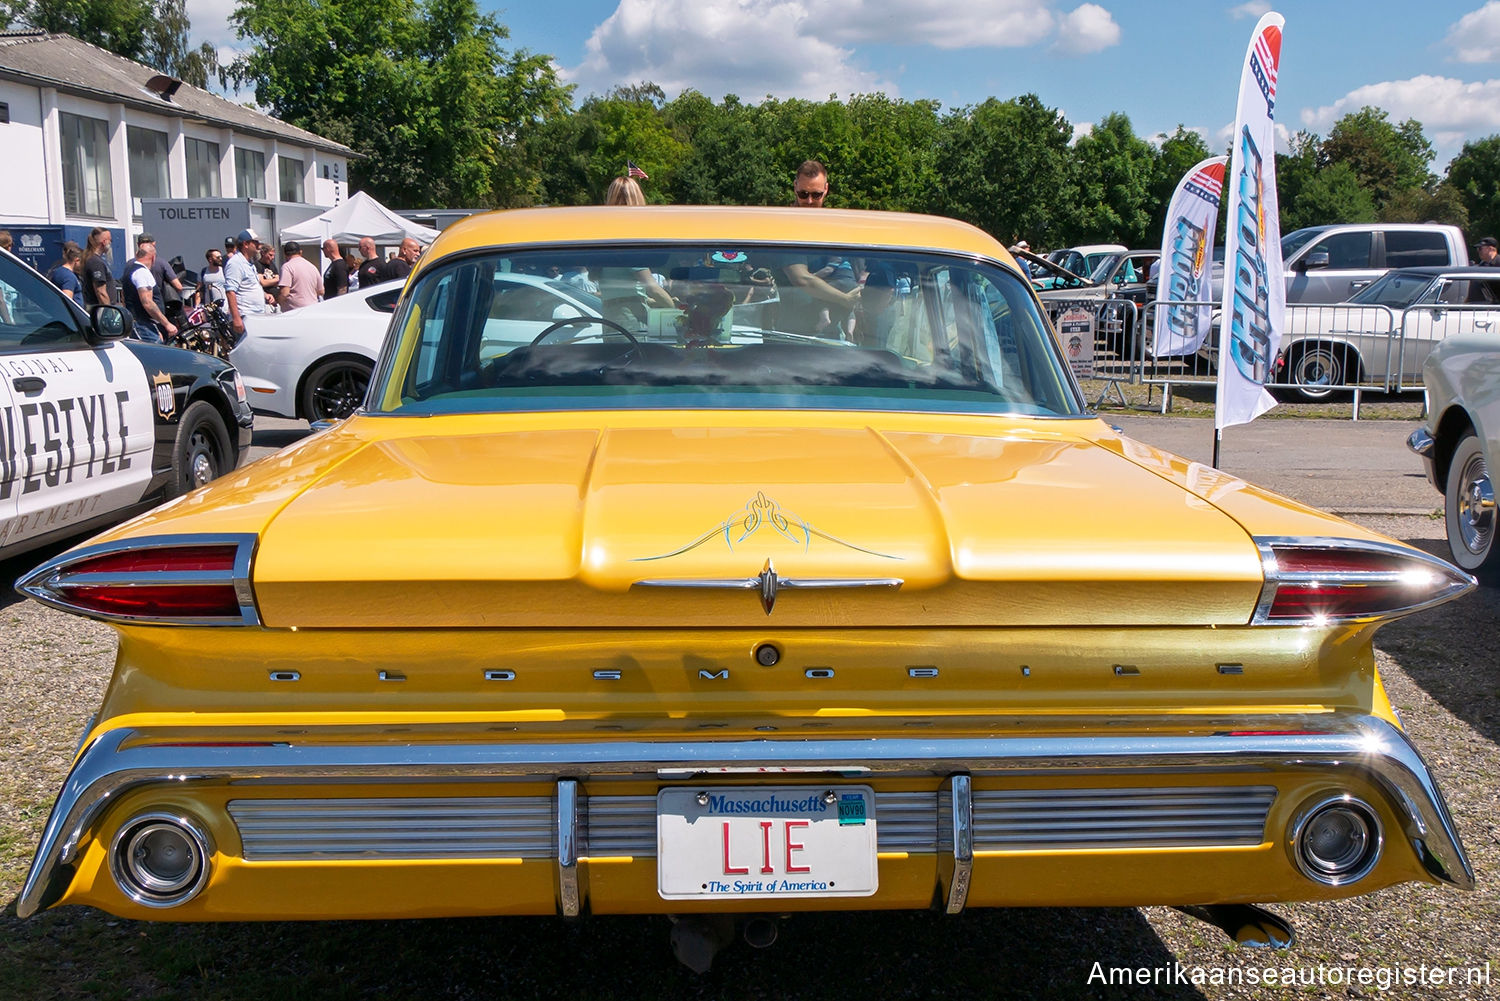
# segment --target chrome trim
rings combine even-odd
[[[280,731],[265,730],[265,744],[242,743],[245,731],[235,731],[235,745],[212,744],[225,738],[221,728],[198,745],[183,742],[181,731],[118,729],[104,732],[87,747],[63,783],[17,903],[18,916],[27,917],[54,901],[82,839],[125,792],[153,785],[255,780],[269,782],[495,779],[534,777],[725,775],[727,769],[799,770],[842,775],[948,775],[958,768],[972,775],[1244,774],[1275,770],[1333,774],[1346,771],[1364,777],[1385,795],[1406,839],[1432,880],[1472,889],[1474,874],[1435,779],[1405,735],[1384,719],[1367,714],[1253,715],[1194,722],[1181,716],[1129,716],[1092,718],[1054,736],[777,740],[560,742],[554,739],[497,744],[482,724],[445,729],[447,742],[422,742],[406,730],[384,742],[353,743],[341,727],[312,728],[292,742]]]
[[[882,587],[899,588],[905,583],[903,578],[785,578],[778,575],[771,560],[767,559],[762,571],[756,577],[736,578],[658,578],[637,580],[630,587],[696,588],[758,591],[766,615],[771,615],[778,593],[782,590]]]
[[[980,790],[973,793],[973,842],[983,850],[1006,850],[1083,848],[1190,847],[1261,844],[1265,837],[1266,822],[1278,791],[1272,786],[1227,785],[1223,786],[1195,786]]]
[[[1409,449],[1423,458],[1431,458],[1436,444],[1436,438],[1424,427],[1419,427],[1408,436],[1406,443]]]
[[[972,876],[973,853],[974,845],[973,802],[970,777],[966,775],[954,775],[950,781],[950,801],[952,824],[952,869],[945,909],[947,914],[958,914],[964,909]]]
[[[1376,865],[1384,849],[1384,836],[1378,812],[1360,799],[1346,793],[1311,799],[1300,808],[1289,825],[1285,847],[1293,863],[1302,874],[1312,881],[1329,886],[1344,886],[1364,878]],[[1307,822],[1324,809],[1336,805],[1344,806],[1364,815],[1371,829],[1372,839],[1368,859],[1357,868],[1345,874],[1334,876],[1315,870],[1302,855],[1301,838]]]
[[[150,811],[132,817],[118,829],[109,847],[108,858],[110,873],[117,887],[131,900],[145,907],[166,908],[178,906],[198,895],[207,884],[214,850],[212,841],[205,827],[192,818],[180,812]],[[120,855],[126,838],[145,825],[159,823],[178,827],[186,833],[198,854],[198,872],[186,886],[168,893],[154,893],[138,885],[125,871]]]
[[[553,802],[551,796],[517,796],[431,797],[413,796],[369,798],[318,797],[231,800],[226,808],[239,833],[242,857],[249,861],[288,861],[358,859],[442,859],[506,857],[544,859],[556,858]]]
[[[1393,583],[1402,581],[1402,572],[1336,572],[1332,573],[1280,572],[1274,550],[1276,546],[1301,549],[1352,550],[1398,557],[1418,566],[1423,565],[1447,580],[1446,585],[1435,591],[1431,597],[1373,615],[1335,617],[1332,621],[1348,623],[1373,622],[1397,618],[1450,601],[1478,587],[1476,579],[1446,561],[1422,551],[1401,544],[1333,537],[1300,537],[1258,536],[1253,540],[1260,554],[1264,575],[1264,582],[1250,624],[1276,626],[1326,625],[1312,617],[1269,619],[1269,613],[1281,584],[1326,581],[1346,583]]]
[[[578,781],[570,779],[562,779],[557,782],[556,845],[560,912],[567,917],[577,917],[581,911],[578,864],[580,796]]]
[[[251,567],[258,536],[246,533],[195,533],[176,535],[143,536],[75,548],[47,561],[17,580],[15,588],[19,593],[59,610],[105,622],[165,624],[191,626],[252,626],[260,624],[251,583]],[[231,584],[239,606],[239,616],[161,617],[142,615],[106,614],[68,601],[67,590],[73,587],[107,585],[133,587],[194,583]],[[233,567],[228,574],[217,571],[187,571],[175,573],[126,574],[122,573],[69,573],[68,568],[82,561],[117,552],[232,544],[236,549]]]

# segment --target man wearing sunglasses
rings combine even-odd
[[[843,291],[815,272],[826,272],[830,258],[816,258],[806,263],[787,264],[783,269],[786,282],[798,292],[782,297],[789,316],[793,316],[803,332],[835,337],[846,336],[849,315],[859,302],[859,285]],[[827,169],[818,160],[808,160],[801,164],[794,180],[795,206],[801,208],[823,208],[829,188]]]

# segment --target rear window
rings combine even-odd
[[[401,302],[375,394],[376,412],[417,414],[519,410],[708,407],[891,409],[1076,416],[1082,409],[1073,384],[1023,278],[995,264],[933,253],[898,253],[839,247],[652,245],[634,248],[584,247],[483,253],[439,263],[425,270]]]
[[[1399,268],[1426,266],[1445,266],[1451,264],[1447,241],[1441,233],[1426,231],[1397,231],[1385,231],[1385,245],[1386,263],[1388,267]]]

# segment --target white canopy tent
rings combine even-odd
[[[437,237],[438,231],[406,219],[385,207],[374,198],[361,191],[355,193],[345,202],[317,216],[281,230],[279,236],[281,242],[293,240],[316,245],[331,237],[343,244],[353,243],[363,237],[372,237],[379,246],[398,245],[405,237],[412,237],[424,245],[429,244]]]

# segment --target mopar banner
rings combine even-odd
[[[1195,353],[1211,329],[1213,306],[1209,305],[1211,293],[1212,249],[1227,157],[1219,156],[1206,159],[1191,168],[1178,184],[1170,202],[1163,234],[1162,263],[1155,310],[1153,354],[1158,357],[1171,357]]]
[[[1274,11],[1261,17],[1248,49],[1240,84],[1238,108],[1232,143],[1227,217],[1225,276],[1223,292],[1215,428],[1247,423],[1276,404],[1264,387],[1272,373],[1282,331],[1285,297],[1274,161],[1274,115],[1275,93],[1284,19]]]

